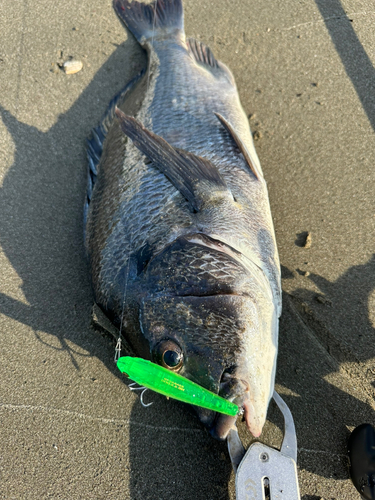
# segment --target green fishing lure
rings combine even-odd
[[[125,356],[118,359],[117,366],[121,372],[126,374],[131,379],[137,383],[156,392],[183,402],[191,404],[231,416],[235,416],[239,414],[239,407],[235,404],[213,393],[184,377],[150,361],[135,357]]]

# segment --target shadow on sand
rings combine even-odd
[[[348,76],[352,82],[364,110],[374,130],[375,130],[375,96],[373,91],[375,84],[375,69],[372,63],[360,41],[355,31],[356,23],[356,18],[354,14],[352,19],[345,11],[343,6],[339,0],[314,0],[321,14],[333,43],[341,59],[343,65]]]

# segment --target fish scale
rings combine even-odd
[[[209,228],[204,223],[199,226],[199,231],[218,235],[232,246],[258,258],[261,265],[268,269],[268,261],[264,262],[264,256],[270,253],[270,258],[275,260],[274,249],[259,249],[259,243],[252,233],[257,234],[260,228],[266,226],[273,231],[269,213],[268,201],[261,191],[265,189],[251,182],[243,160],[235,149],[231,141],[224,141],[224,135],[212,110],[220,112],[232,119],[234,125],[239,129],[243,128],[244,113],[238,112],[238,98],[234,86],[227,81],[226,72],[219,82],[205,69],[197,67],[186,49],[182,55],[180,50],[175,58],[173,47],[167,47],[155,41],[153,48],[159,61],[158,69],[149,78],[149,88],[154,90],[154,96],[150,107],[143,106],[139,112],[139,116],[145,123],[152,122],[154,132],[162,136],[167,140],[173,136],[172,145],[183,148],[212,160],[225,175],[229,186],[237,197],[252,208],[244,221],[242,217],[237,220],[238,231],[234,237],[222,212],[210,219]],[[186,226],[190,232],[193,222],[184,203],[180,214],[174,200],[180,195],[161,174],[143,163],[139,150],[129,143],[124,163],[124,179],[120,203],[126,204],[126,211],[121,206],[115,218],[119,221],[111,236],[108,247],[113,247],[112,240],[124,241],[123,226],[131,237],[126,239],[128,248],[124,248],[125,261],[121,264],[126,266],[126,257],[152,237],[157,241],[156,250],[182,233],[181,228]],[[188,113],[175,112],[169,104],[181,94],[190,105]],[[180,89],[178,95],[168,91],[177,87]],[[180,86],[180,81],[189,81],[189,86]],[[228,215],[232,221],[236,215],[232,211]],[[173,231],[173,226],[180,228],[177,233]],[[220,94],[227,96],[223,103]],[[201,137],[210,137],[209,143]],[[247,129],[248,143],[251,138]],[[228,95],[233,94],[233,99],[228,99]],[[146,201],[143,192],[148,194]],[[204,100],[205,95],[212,96]],[[206,92],[202,95],[202,87]],[[167,202],[172,198],[173,203]]]
[[[237,169],[246,170],[237,150],[230,141],[224,140],[222,131],[218,125],[217,120],[213,114],[213,110],[227,117],[248,147],[254,153],[255,159],[259,164],[249,135],[247,119],[243,111],[239,113],[239,102],[236,87],[228,81],[227,69],[215,68],[215,76],[197,64],[187,52],[176,51],[173,46],[155,41],[151,50],[155,51],[160,62],[160,67],[155,88],[155,97],[150,108],[150,113],[155,133],[163,136],[175,146],[203,155],[217,163],[218,168],[222,169],[238,184]],[[180,136],[176,137],[176,123],[181,123]],[[187,112],[179,101],[189,103]],[[241,166],[232,165],[234,157]],[[163,121],[154,119],[163,115]],[[180,84],[185,81],[189,82],[187,86]],[[177,105],[170,107],[175,99]],[[186,129],[192,133],[186,134]]]
[[[227,70],[215,69],[215,76],[195,63],[187,51],[183,52],[179,45],[177,50],[173,44],[167,44],[156,40],[150,50],[155,51],[159,61],[153,101],[144,118],[146,124],[149,115],[155,133],[162,136],[174,146],[187,150],[211,160],[225,176],[229,187],[235,195],[251,207],[249,215],[245,222],[245,231],[239,226],[239,247],[258,257],[267,272],[269,268],[265,255],[276,262],[276,268],[278,264],[274,249],[262,248],[255,244],[252,236],[240,237],[252,226],[255,234],[262,227],[266,226],[269,231],[273,232],[268,199],[264,194],[262,186],[251,183],[243,160],[235,149],[232,142],[224,139],[224,135],[212,110],[225,116],[243,139],[255,162],[260,166],[259,161],[255,152],[246,117],[239,105],[238,95],[235,87],[228,81]],[[170,104],[181,99],[189,103],[189,111],[176,109]],[[223,238],[235,245],[232,238],[222,234]],[[151,72],[150,85],[153,86],[153,77]],[[212,233],[215,226],[210,220]],[[223,232],[224,227],[219,227],[219,234]],[[187,80],[189,85],[180,85]],[[273,276],[274,280],[279,280],[279,276]],[[203,231],[208,231],[204,226]]]

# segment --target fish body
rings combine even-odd
[[[94,130],[89,145],[90,170],[87,208],[86,243],[95,300],[112,321],[118,326],[138,356],[157,362],[243,407],[248,427],[255,436],[260,435],[274,387],[281,297],[279,263],[266,185],[245,114],[241,106],[233,76],[225,65],[215,59],[209,48],[197,41],[185,38],[181,0],[163,0],[147,5],[125,0],[114,0],[115,11],[147,51],[149,60],[147,71],[137,77],[111,105],[101,125]],[[198,409],[199,417],[217,438],[225,438],[236,417],[219,416],[208,410]]]

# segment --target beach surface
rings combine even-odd
[[[51,2],[46,0],[3,0],[0,15],[0,413],[0,499],[30,499],[235,500],[234,476],[225,443],[216,442],[184,406],[148,391],[144,399],[154,405],[144,409],[114,365],[114,343],[93,320],[93,303],[84,251],[82,214],[87,172],[85,140],[93,126],[97,125],[111,98],[146,65],[146,56],[117,18],[109,0]],[[276,388],[292,410],[298,438],[298,472],[302,500],[360,500],[349,478],[346,445],[351,429],[364,422],[375,424],[375,248],[374,239],[375,133],[375,9],[371,0],[234,0],[185,0],[185,27],[187,35],[203,41],[233,72],[266,178],[282,268],[283,300]],[[278,448],[282,440],[283,420],[273,402],[261,440]],[[59,66],[71,59],[82,61],[82,71],[68,75]],[[246,447],[252,439],[241,422],[238,429]]]

